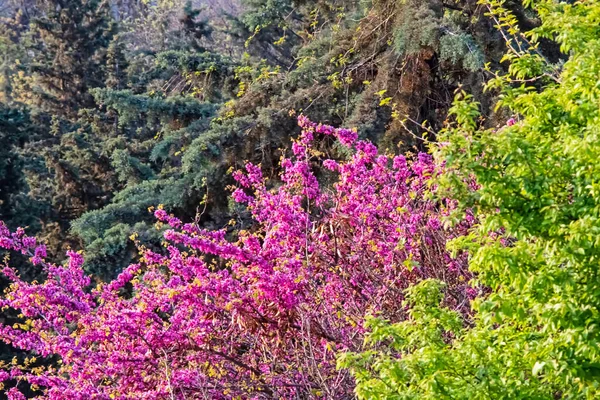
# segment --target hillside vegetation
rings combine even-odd
[[[598,207],[600,5],[593,1],[523,0],[329,0],[155,1],[101,0],[0,0],[0,139],[0,248],[4,257],[0,322],[0,389],[10,399],[594,399],[600,397],[599,360]]]

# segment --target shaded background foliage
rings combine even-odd
[[[175,0],[152,3],[125,1],[4,1],[1,43],[5,52],[2,68],[2,134],[11,136],[6,149],[11,168],[1,170],[12,186],[3,185],[2,218],[15,225],[30,224],[48,242],[51,252],[58,256],[69,246],[85,246],[88,256],[87,267],[102,279],[111,278],[131,260],[134,249],[129,237],[135,232],[150,243],[158,236],[149,223],[147,208],[160,203],[180,217],[191,218],[203,209],[202,222],[220,228],[235,212],[228,204],[225,187],[232,182],[227,170],[240,167],[245,160],[258,162],[274,177],[281,152],[297,129],[293,112],[302,112],[313,119],[336,125],[356,126],[361,134],[395,153],[421,147],[422,121],[435,128],[439,127],[453,91],[460,82],[478,92],[483,76],[480,68],[484,61],[497,61],[500,53],[492,45],[498,38],[477,2],[303,1],[186,2]],[[27,203],[28,213],[19,211]],[[405,115],[416,123],[404,122]],[[17,220],[27,214],[29,221]]]

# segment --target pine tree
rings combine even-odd
[[[31,77],[22,88],[29,93],[23,95],[31,104],[42,111],[73,120],[80,109],[95,106],[93,96],[88,92],[91,88],[104,86],[105,74],[104,67],[107,63],[108,47],[116,32],[116,27],[110,16],[108,3],[97,0],[41,0],[36,4],[44,13],[32,20],[29,34],[33,45],[28,50],[33,51],[34,57],[30,69]]]
[[[108,88],[119,90],[125,88],[127,84],[127,75],[128,61],[125,55],[125,45],[119,36],[115,36],[108,46],[106,58],[107,62],[106,67],[106,80],[103,84]]]
[[[19,155],[19,149],[23,144],[26,138],[27,130],[32,128],[28,115],[22,110],[6,107],[0,104],[0,141],[1,145],[0,150],[0,219],[7,221],[14,227],[35,224],[36,211],[31,200],[26,196],[27,186],[23,170],[24,159]]]
[[[210,27],[201,17],[201,10],[194,9],[189,1],[183,10],[178,28],[165,33],[165,40],[174,43],[170,50],[139,53],[120,49],[114,41],[109,48],[110,76],[105,88],[98,88],[91,91],[99,108],[92,113],[99,125],[93,128],[97,136],[104,136],[101,152],[110,158],[111,170],[118,182],[115,196],[107,206],[99,210],[90,210],[74,221],[72,230],[85,244],[88,256],[87,269],[105,279],[113,276],[135,256],[135,248],[129,238],[134,233],[148,245],[160,243],[147,208],[162,203],[180,215],[192,218],[206,191],[203,178],[220,167],[204,158],[194,171],[183,171],[184,158],[198,138],[210,131],[210,121],[224,100],[223,85],[233,73],[232,61],[216,52],[210,51]],[[120,91],[113,83],[117,65],[128,61],[128,69],[124,73],[129,82],[121,84]],[[115,62],[120,51],[131,57],[123,61]],[[211,137],[214,142],[210,144],[213,151],[219,148],[219,138]],[[222,179],[224,170],[214,176]],[[107,269],[105,265],[113,265],[114,269]]]
[[[102,153],[102,137],[96,135],[90,123],[89,112],[97,107],[91,92],[92,87],[105,87],[105,81],[123,80],[125,76],[114,67],[124,59],[119,56],[118,45],[111,53],[110,46],[118,29],[111,17],[107,2],[96,0],[39,0],[34,3],[36,12],[20,20],[18,35],[13,35],[13,39],[27,59],[18,66],[18,71],[9,76],[11,101],[29,109],[32,123],[37,129],[28,131],[22,153],[30,197],[50,206],[43,219],[41,235],[49,242],[49,248],[61,253],[65,244],[74,243],[68,233],[70,221],[89,209],[103,206],[110,199],[114,181],[111,171],[110,158]]]

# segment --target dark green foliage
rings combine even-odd
[[[400,54],[414,55],[420,52],[425,48],[430,48],[434,49],[439,47],[439,43],[442,32],[442,21],[444,13],[441,1],[435,0],[420,1],[416,0],[407,0],[401,7],[397,19],[397,23],[394,34],[394,40],[395,50]]]
[[[294,11],[294,5],[292,0],[245,0],[244,3],[249,10],[241,16],[241,20],[246,27],[251,32],[256,32],[266,28],[282,28],[287,27],[287,20]]]
[[[128,237],[134,233],[148,245],[157,237],[147,208],[162,203],[167,210],[189,220],[200,210],[203,224],[223,226],[232,215],[227,202],[226,187],[232,182],[227,172],[231,167],[240,168],[246,160],[260,163],[267,174],[275,176],[277,161],[296,129],[294,112],[303,112],[313,119],[329,123],[357,126],[361,135],[377,141],[392,151],[406,150],[422,144],[414,138],[422,133],[417,125],[408,127],[398,122],[406,114],[418,122],[428,119],[431,124],[441,123],[441,116],[451,100],[450,94],[462,78],[471,77],[481,62],[481,53],[472,49],[480,45],[468,32],[490,26],[469,24],[457,9],[444,13],[440,3],[433,24],[436,30],[434,43],[420,43],[414,51],[399,58],[393,38],[399,30],[404,29],[402,15],[411,15],[414,3],[381,2],[372,6],[362,3],[332,4],[317,2],[276,4],[261,2],[250,6],[240,19],[249,30],[251,54],[236,61],[208,49],[214,46],[204,33],[196,36],[185,23],[180,38],[187,37],[171,49],[133,58],[129,68],[130,90],[97,89],[92,92],[106,114],[103,119],[114,119],[111,138],[104,146],[121,189],[105,208],[85,214],[73,223],[72,232],[82,239],[87,248],[89,267],[102,276],[112,276],[117,271],[104,271],[106,265],[126,265],[134,245]],[[285,61],[286,69],[279,68],[286,52],[295,54],[296,61]],[[200,15],[187,7],[183,17],[198,21]],[[436,58],[444,60],[449,70],[433,63]],[[471,13],[471,3],[458,4]],[[475,90],[481,78],[470,79]],[[334,154],[337,149],[323,149]]]
[[[133,233],[138,233],[140,240],[147,244],[158,243],[160,235],[153,227],[152,219],[148,212],[148,208],[156,205],[159,198],[171,211],[185,203],[185,193],[189,191],[185,182],[172,179],[146,181],[123,190],[113,199],[112,203],[101,209],[88,212],[72,223],[72,232],[80,237],[85,245],[89,259],[87,267],[90,271],[104,279],[113,278],[120,269],[128,265],[133,257],[137,254],[136,249],[130,237]],[[107,265],[115,266],[107,269]]]
[[[98,103],[116,111],[119,116],[119,123],[123,125],[135,122],[144,121],[148,124],[170,122],[184,124],[196,119],[206,118],[213,113],[215,106],[208,103],[200,102],[194,98],[186,97],[165,97],[144,95],[135,95],[129,90],[116,91],[111,89],[97,89],[92,92]]]
[[[127,86],[127,75],[128,61],[125,54],[125,46],[122,39],[117,36],[115,36],[108,46],[106,60],[107,61],[106,68],[106,73],[107,75],[105,85],[108,88],[117,90],[122,89]]]
[[[133,256],[132,233],[146,245],[156,245],[158,236],[147,208],[160,204],[183,219],[192,219],[200,212],[199,224],[222,227],[239,212],[228,204],[226,187],[233,183],[228,172],[250,161],[260,163],[268,176],[277,177],[277,162],[297,130],[295,118],[299,112],[324,123],[357,127],[361,136],[371,139],[393,152],[422,149],[423,121],[434,129],[440,127],[454,91],[461,83],[476,94],[486,113],[490,95],[482,95],[480,67],[485,60],[497,64],[501,53],[494,29],[474,0],[446,2],[430,0],[424,2],[309,0],[244,1],[244,11],[238,15],[215,15],[216,2],[198,10],[193,2],[175,1],[172,6],[121,1],[113,4],[92,0],[38,1],[36,12],[14,11],[0,35],[10,65],[2,68],[3,102],[12,109],[26,109],[30,122],[19,122],[18,132],[26,132],[9,158],[23,164],[23,186],[7,188],[11,201],[32,201],[41,237],[48,241],[53,252],[59,255],[66,245],[85,247],[89,268],[103,278],[114,276]],[[322,151],[338,157],[347,156],[324,142]],[[523,13],[522,24],[530,24],[536,21]]]
[[[462,65],[466,70],[475,71],[479,69],[483,66],[484,62],[483,54],[474,41],[473,37],[469,34],[465,33],[452,33],[444,35],[440,39],[440,58],[456,65]]]
[[[41,12],[39,17],[32,19],[29,34],[32,44],[29,49],[34,55],[28,73],[32,75],[25,81],[22,96],[41,110],[59,116],[74,118],[79,109],[94,106],[93,99],[89,92],[91,88],[104,86],[104,77],[103,68],[107,63],[107,49],[115,33],[115,27],[110,17],[108,3],[97,0],[81,0],[69,1],[54,0],[37,2]]]
[[[0,142],[2,146],[0,150],[0,219],[8,221],[12,227],[34,225],[36,224],[33,202],[27,195],[27,186],[23,169],[24,159],[19,155],[18,150],[26,140],[27,128],[32,126],[26,111],[8,108],[0,105]]]
[[[183,27],[183,34],[194,40],[191,45],[194,50],[199,51],[204,51],[205,49],[200,43],[203,38],[210,35],[213,29],[206,20],[200,20],[199,18],[202,11],[201,9],[195,9],[192,5],[191,1],[189,1],[184,5],[183,16],[181,20]]]

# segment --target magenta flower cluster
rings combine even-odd
[[[313,123],[300,116],[301,136],[293,143],[293,157],[282,159],[281,186],[271,190],[257,165],[249,164],[234,176],[239,185],[232,198],[247,205],[256,223],[252,230],[237,232],[234,238],[227,230],[209,231],[181,221],[160,208],[154,213],[160,224],[167,224],[163,253],[140,248],[140,262],[126,268],[114,282],[93,286],[83,271],[83,256],[70,251],[68,264],[59,266],[45,262],[45,249],[21,230],[12,233],[0,224],[0,247],[30,255],[31,261],[45,269],[48,278],[42,283],[26,283],[8,265],[3,271],[13,282],[0,304],[21,313],[22,323],[0,327],[1,340],[40,357],[56,356],[48,368],[13,366],[0,373],[2,381],[27,382],[39,388],[40,399],[131,399],[346,398],[352,395],[353,383],[346,371],[336,369],[335,360],[338,350],[361,350],[365,332],[364,323],[366,315],[378,315],[396,322],[406,317],[402,302],[405,288],[424,278],[438,278],[447,282],[447,304],[465,313],[475,290],[469,287],[466,254],[453,259],[444,247],[448,239],[465,232],[473,221],[468,220],[451,230],[443,228],[444,205],[431,199],[432,178],[438,171],[430,155],[420,154],[412,160],[379,154],[374,144],[358,140],[356,132]],[[323,160],[313,146],[324,136],[331,136],[352,152],[348,160]],[[313,169],[318,162],[335,177],[334,185],[322,188]],[[9,398],[20,399],[17,388],[9,391]]]

